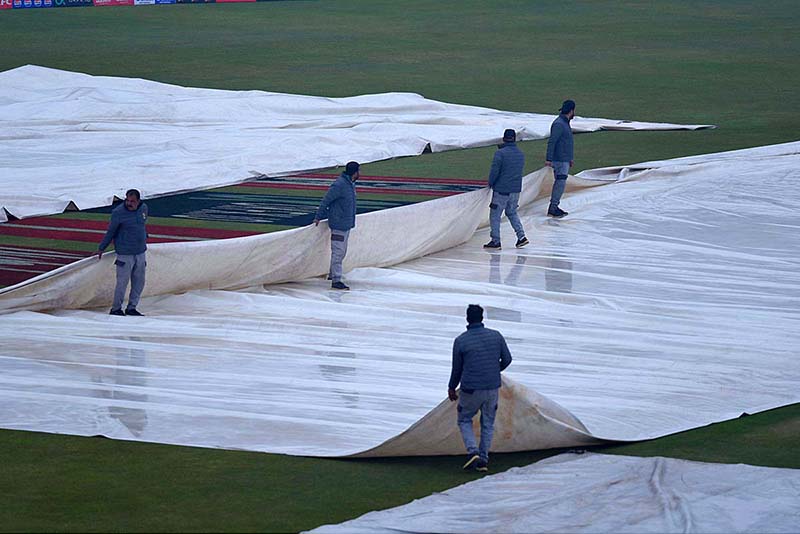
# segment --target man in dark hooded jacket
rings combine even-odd
[[[321,220],[327,218],[329,227],[331,231],[331,257],[329,275],[332,281],[331,288],[341,290],[346,290],[350,288],[342,282],[342,266],[347,250],[347,246],[350,230],[355,227],[356,213],[356,196],[355,183],[359,177],[359,166],[358,162],[350,161],[346,166],[344,171],[330,187],[318,208],[313,224],[318,225]]]
[[[565,189],[570,167],[574,165],[574,154],[573,135],[570,124],[575,115],[575,102],[571,100],[565,100],[562,105],[559,116],[552,122],[550,136],[548,140],[546,159],[546,165],[553,168],[554,176],[554,182],[547,214],[552,217],[560,218],[569,214],[559,208],[559,204]]]
[[[112,307],[110,314],[121,316],[142,316],[137,307],[145,282],[147,232],[145,226],[148,213],[147,205],[142,202],[140,192],[134,188],[126,192],[125,202],[113,209],[107,232],[98,247],[98,259],[102,258],[103,252],[113,240],[116,254],[116,284]],[[127,308],[123,313],[122,306],[129,281],[130,291]]]
[[[496,152],[493,159],[488,180],[488,184],[492,191],[492,197],[490,205],[490,241],[484,245],[485,249],[493,249],[497,250],[501,248],[500,227],[501,217],[504,211],[517,236],[516,247],[521,248],[529,243],[517,212],[520,194],[522,187],[522,178],[524,166],[524,154],[516,145],[516,133],[512,128],[504,131],[503,143]]]

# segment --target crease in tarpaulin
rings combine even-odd
[[[597,445],[614,441],[594,436],[577,418],[562,406],[517,382],[503,374],[492,442],[492,452],[509,452]],[[405,431],[368,450],[348,455],[355,458],[462,454],[463,444],[459,429],[455,424],[457,403],[446,399]],[[480,434],[479,417],[475,417],[472,428],[479,440]]]

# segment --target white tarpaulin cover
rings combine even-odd
[[[549,170],[527,176],[523,216],[531,246],[489,254],[480,247],[489,232],[473,229],[486,222],[487,190],[359,216],[348,258],[349,273],[350,293],[331,291],[321,275],[327,270],[327,234],[322,226],[225,241],[155,245],[148,251],[148,297],[139,305],[148,318],[107,316],[113,258],[90,259],[0,293],[0,406],[0,427],[309,455],[461,453],[450,403],[444,401],[453,338],[463,330],[465,305],[478,302],[487,309],[487,324],[504,332],[514,357],[496,434],[495,451],[586,444],[593,437],[641,440],[800,400],[800,258],[800,157],[796,143],[764,157],[655,168],[617,182],[573,180],[578,187],[565,196],[566,220],[545,218],[546,200],[533,200]],[[504,244],[514,243],[508,224],[504,223]]]
[[[373,512],[339,525],[329,525],[313,530],[314,534],[484,533],[584,532],[677,533],[796,533],[800,524],[800,470],[705,463],[663,458],[644,458],[591,454],[582,455],[564,454],[524,467],[480,479],[393,509]]]
[[[95,76],[29,65],[0,73],[0,209],[0,222],[7,220],[7,212],[19,218],[59,213],[72,204],[80,209],[110,205],[115,197],[123,198],[125,190],[136,186],[146,197],[240,183],[261,174],[275,176],[342,165],[350,160],[366,162],[420,154],[428,147],[434,152],[496,144],[505,128],[516,128],[522,140],[547,138],[554,115],[510,112],[439,102],[412,93],[390,93],[339,98],[330,98],[255,91],[233,91],[183,87],[139,79]],[[697,129],[710,126],[579,118],[572,121],[573,131]]]

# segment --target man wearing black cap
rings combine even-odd
[[[318,208],[314,221],[315,227],[323,219],[328,218],[328,224],[331,231],[331,256],[329,274],[332,281],[331,289],[346,290],[350,288],[342,282],[342,264],[347,251],[347,246],[350,230],[355,227],[356,211],[356,196],[355,183],[359,177],[359,166],[357,162],[352,161],[347,163],[344,171],[330,187]]]
[[[464,469],[469,470],[487,471],[489,452],[493,435],[494,420],[498,406],[498,395],[501,384],[501,372],[510,365],[512,358],[505,339],[500,332],[483,327],[483,307],[473,304],[468,306],[466,314],[467,330],[455,339],[452,352],[452,369],[448,389],[448,396],[451,401],[458,400],[457,421],[468,454]],[[480,445],[477,444],[472,426],[472,420],[479,410],[481,414],[480,420],[481,428]],[[460,382],[461,388],[461,396],[455,391]]]
[[[512,129],[506,129],[503,138],[503,142],[495,153],[492,163],[488,180],[488,185],[493,191],[490,207],[490,242],[484,245],[485,249],[499,250],[501,246],[500,231],[500,221],[501,217],[504,211],[517,236],[516,248],[520,248],[530,243],[525,235],[524,229],[517,213],[519,198],[522,186],[522,177],[524,166],[524,154],[516,145],[516,132]]]
[[[559,204],[565,188],[570,166],[574,165],[573,140],[573,134],[569,122],[574,118],[575,102],[568,99],[563,102],[559,115],[552,124],[547,147],[546,165],[552,167],[555,178],[547,214],[552,217],[558,218],[565,217],[568,213],[560,209]]]

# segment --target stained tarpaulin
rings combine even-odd
[[[512,112],[439,102],[411,93],[389,93],[338,98],[330,98],[257,91],[231,91],[183,87],[139,79],[96,76],[29,65],[0,73],[0,222],[6,221],[7,213],[20,218],[59,213],[71,206],[83,209],[109,205],[131,187],[138,187],[145,197],[240,183],[261,175],[278,176],[341,165],[350,160],[366,162],[420,154],[428,147],[434,152],[496,144],[505,128],[515,128],[522,140],[547,138],[554,115]],[[708,125],[684,125],[587,118],[576,118],[571,125],[576,132],[607,130],[659,130],[704,128]]]
[[[761,533],[796,532],[800,519],[800,470],[706,463],[656,457],[644,458],[591,454],[581,455],[565,454],[465,484],[393,509],[373,512],[338,525],[328,525],[312,530],[314,534],[405,533],[522,533],[549,532],[712,533],[757,532]]]
[[[4,427],[182,444],[323,456],[355,455],[385,444],[385,454],[462,453],[460,443],[440,437],[455,431],[451,405],[445,398],[453,338],[463,331],[465,305],[478,302],[487,309],[487,326],[503,331],[513,355],[505,398],[512,415],[498,420],[498,447],[507,450],[585,443],[596,438],[641,440],[795,402],[799,397],[800,295],[799,260],[800,157],[794,143],[764,157],[726,159],[711,155],[707,164],[663,166],[613,181],[579,180],[565,198],[566,220],[545,217],[550,170],[529,176],[522,215],[531,245],[517,251],[509,226],[504,221],[502,252],[483,251],[488,191],[467,194],[358,217],[347,279],[353,291],[336,293],[322,276],[327,263],[327,237],[321,226],[239,240],[152,246],[148,260],[156,288],[140,305],[147,318],[109,316],[106,287],[114,278],[113,265],[90,260],[0,293],[0,305],[8,312],[0,316],[0,425]],[[228,290],[214,289],[202,275],[233,258],[235,265],[225,270]],[[280,263],[242,261],[250,255],[266,259],[279,238]],[[295,274],[282,283],[262,285],[273,269]]]

